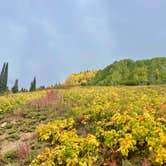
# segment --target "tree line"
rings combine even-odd
[[[116,61],[113,63],[107,66],[103,69],[96,71],[81,72],[77,74],[71,74],[66,80],[63,84],[63,85],[67,86],[80,86],[85,85],[83,86],[89,85],[96,86],[94,85],[101,86],[124,85],[149,85],[166,84],[166,60],[165,56],[160,58],[156,58],[145,60],[137,60],[135,61],[130,59],[126,59],[118,61]]]
[[[10,91],[7,85],[8,85],[8,69],[9,65],[8,63],[4,63],[0,74],[0,94],[4,94],[3,93],[11,91],[11,92],[15,93],[19,92],[19,87],[18,82],[19,82],[18,79],[16,79],[14,84],[12,88],[11,89]],[[36,89],[36,78],[35,76],[33,80],[30,84],[29,92],[30,91],[35,91]],[[22,88],[20,91],[25,92],[26,92],[29,90]]]
[[[163,58],[155,58],[148,60],[139,60],[135,61],[130,59],[120,60],[122,61],[117,61],[103,69],[98,71],[95,76],[89,83],[91,85],[100,85],[104,86],[115,85],[151,85],[162,84],[166,84],[166,57],[161,57]]]
[[[69,86],[82,85],[86,86],[87,85],[107,86],[112,85],[147,85],[166,84],[166,57],[161,57],[163,58],[155,58],[148,60],[139,60],[135,61],[130,59],[126,59],[118,61],[115,61],[113,64],[109,65],[103,69],[96,71],[91,71],[81,72],[77,74],[71,74],[63,84],[52,86],[53,87],[61,87],[69,85]],[[8,63],[4,63],[0,74],[0,94],[9,91],[7,84],[8,82]],[[30,91],[34,91],[37,89],[36,86],[36,78],[35,76],[33,80],[30,84],[30,86],[29,90],[23,88],[19,91],[25,92]],[[13,86],[10,91],[14,92],[12,93],[17,93],[19,90],[18,80],[17,78]],[[43,89],[46,87],[42,86],[38,89]]]

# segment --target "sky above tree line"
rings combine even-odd
[[[49,85],[57,82],[61,82],[71,73],[87,70],[93,70],[102,68],[116,60],[129,58],[134,59],[147,59],[155,57],[166,57],[166,23],[165,19],[166,13],[166,0],[122,0],[118,1],[112,0],[13,0],[0,1],[0,68],[4,62],[9,62],[9,87],[14,83],[15,79],[19,79],[20,87],[28,87],[34,76],[37,76],[37,85]]]

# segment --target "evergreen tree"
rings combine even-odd
[[[5,67],[4,78],[4,90],[7,91],[8,89],[7,85],[8,81],[8,62]]]
[[[5,69],[6,64],[4,63],[1,71],[0,78],[0,92],[1,94],[4,90],[4,88],[3,84],[4,80],[2,79],[4,79],[4,75]]]
[[[4,62],[3,67],[1,71],[0,77],[0,81],[2,81],[5,69],[6,63],[5,64]]]
[[[34,77],[33,84],[33,89],[35,92],[36,88],[36,77]]]
[[[8,63],[4,63],[3,66],[0,76],[0,93],[2,93],[8,90],[7,86],[8,78]]]
[[[12,86],[12,91],[13,93],[17,93],[18,91],[18,80],[17,78],[13,87]]]
[[[31,83],[29,91],[35,91],[36,89],[36,77],[34,77],[34,79]]]
[[[31,91],[29,92],[33,91],[33,82],[31,82],[29,91]]]
[[[5,87],[7,90],[8,77],[8,66],[9,66],[7,62],[5,70],[5,77],[4,75],[5,79],[4,77],[5,81],[4,80],[5,83]]]
[[[24,88],[20,88],[22,89],[19,91],[24,92],[28,92],[28,90]]]

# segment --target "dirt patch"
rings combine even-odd
[[[23,133],[20,135],[20,139],[16,141],[11,142],[6,140],[1,144],[0,153],[1,154],[3,154],[7,152],[12,150],[16,150],[19,144],[23,143],[27,142],[25,143],[30,143],[35,137],[35,133],[33,132],[29,133]]]

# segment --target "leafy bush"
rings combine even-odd
[[[95,165],[122,164],[122,160],[130,160],[135,156],[139,157],[142,164],[149,163],[156,165],[161,165],[166,164],[166,119],[162,115],[162,111],[165,107],[166,101],[166,86],[150,87],[143,86],[141,87],[102,87],[74,88],[66,90],[61,90],[63,97],[64,108],[68,110],[68,114],[71,118],[48,123],[37,127],[37,132],[41,141],[46,141],[51,145],[35,159],[33,161],[31,165],[35,166],[40,165]],[[77,132],[80,128],[84,128],[87,133],[86,135]]]

